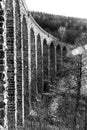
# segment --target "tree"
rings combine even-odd
[[[61,40],[62,42],[66,29],[65,27],[60,26],[59,30],[58,28],[58,33],[59,33],[61,37]]]
[[[80,46],[82,46],[86,44],[87,42],[87,32],[83,32],[85,33],[81,33],[79,37],[76,39],[75,44],[75,45]]]

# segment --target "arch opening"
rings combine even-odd
[[[30,33],[30,37],[31,51],[31,101],[32,103],[35,99],[36,91],[36,60],[35,47],[35,37],[33,29],[31,27]]]
[[[38,33],[37,40],[37,85],[38,93],[41,94],[42,90],[42,54],[41,43],[41,39],[39,34]]]
[[[51,82],[54,78],[55,74],[55,50],[53,42],[52,42],[50,46],[50,76]]]
[[[61,63],[61,48],[59,44],[56,49],[56,61],[57,67],[57,71],[59,71]]]
[[[63,51],[62,49],[63,53],[62,51],[63,58],[63,62],[67,62],[66,61],[67,50],[66,47],[63,47]]]
[[[43,75],[44,81],[47,80],[48,80],[48,47],[46,39],[44,39],[43,44]]]
[[[49,88],[49,84],[46,80],[46,82],[44,82],[43,91],[43,93],[49,93],[50,89],[49,91],[50,86]]]

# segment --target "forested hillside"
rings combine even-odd
[[[61,40],[62,41],[73,45],[75,42],[76,38],[80,36],[81,34],[82,33],[87,31],[87,20],[85,19],[75,18],[62,16],[49,14],[44,13],[40,12],[31,12],[32,15],[38,24],[45,30],[49,33],[50,33]]]

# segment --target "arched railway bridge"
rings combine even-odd
[[[0,0],[0,125],[2,125],[5,129],[6,130],[16,130],[21,128],[21,130],[25,127],[25,119],[26,121],[28,114],[29,116],[29,109],[32,99],[34,99],[36,95],[40,94],[43,90],[43,86],[45,81],[48,81],[50,77],[53,77],[58,69],[58,67],[59,63],[63,65],[63,56],[64,58],[71,47],[71,46],[61,42],[55,37],[48,33],[39,26],[34,19],[29,13],[25,3],[23,0]]]

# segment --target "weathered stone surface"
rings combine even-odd
[[[14,72],[14,55],[14,51],[13,51],[8,48],[7,51],[7,60],[8,58],[7,63],[8,69],[7,73],[8,79],[8,97],[9,95],[8,100],[8,107],[9,105],[8,110],[8,126],[9,130],[12,130],[13,127],[15,127],[15,101],[14,99],[15,93],[14,89],[15,91],[14,77],[14,73],[11,72],[10,70],[12,70]],[[6,20],[6,24],[9,26],[6,26],[6,38],[7,46],[12,46],[13,49],[14,43],[14,30],[13,15],[13,2],[10,0],[9,1],[7,0],[6,3],[6,13],[7,17]],[[10,25],[12,25],[11,29],[10,26]],[[10,60],[11,57],[11,62],[9,62]]]
[[[17,124],[18,126],[22,126],[22,60],[21,45],[21,21],[20,8],[19,1],[17,0],[15,0],[15,9],[16,19],[15,17],[16,25],[16,33],[15,31],[16,37],[16,55],[17,69],[16,67],[17,71]]]
[[[5,7],[5,9],[0,8],[0,92],[3,96],[3,91],[7,92],[8,97],[4,97],[0,99],[6,98],[5,101],[7,102],[7,106],[5,106],[5,113],[1,112],[3,116],[0,116],[2,119],[0,120],[0,124],[4,126],[4,122],[6,126],[6,130],[21,130],[25,127],[26,129],[26,124],[27,118],[29,114],[29,108],[32,104],[32,102],[37,99],[36,98],[37,95],[42,93],[43,85],[44,81],[48,82],[49,75],[49,73],[52,78],[55,74],[55,69],[56,67],[58,71],[59,64],[60,66],[61,56],[61,45],[64,46],[64,43],[58,43],[58,39],[49,34],[42,29],[35,21],[31,15],[29,15],[25,5],[22,0],[6,0]],[[55,53],[55,47],[59,44],[60,46],[60,53],[58,49]],[[6,112],[7,112],[7,116],[8,124],[6,124],[6,119],[4,121],[4,116],[6,116]],[[5,20],[4,17],[4,11],[5,13],[6,18]],[[49,45],[52,41],[53,45]],[[48,45],[50,49],[49,51],[48,49]],[[0,106],[2,106],[1,103],[0,101]],[[4,105],[3,106],[5,105],[3,101],[2,101]],[[49,54],[48,52],[50,52],[50,56]],[[67,47],[68,49],[68,44]],[[5,22],[6,19],[6,23]]]
[[[4,94],[3,96],[4,88],[4,81],[3,83],[5,75],[4,74],[4,61],[3,63],[4,57],[4,53],[3,49],[4,39],[3,33],[4,31],[3,27],[4,21],[4,13],[3,12],[1,2],[0,5],[0,122],[1,120],[0,125],[2,125],[0,128],[3,129],[3,127],[2,127],[4,124],[4,115],[5,117],[4,108],[5,105],[4,100]]]
[[[24,15],[23,18],[23,63],[24,77],[24,117],[26,120],[29,114],[29,80],[28,82],[29,78],[28,80],[29,73],[28,69],[29,71],[28,60],[28,34],[27,23],[26,19],[27,20]]]

